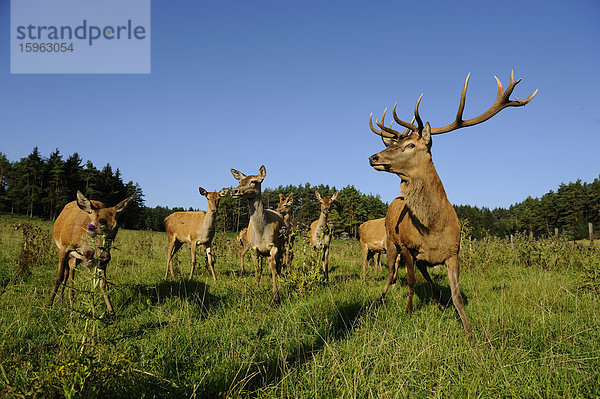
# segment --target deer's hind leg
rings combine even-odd
[[[167,263],[166,268],[165,275],[164,279],[167,281],[170,270],[171,278],[175,278],[172,261],[174,256],[181,247],[184,244],[178,240],[172,235],[169,239],[169,246],[167,256]]]
[[[448,269],[448,277],[451,290],[452,298],[453,303],[461,319],[464,329],[467,334],[470,334],[471,328],[467,319],[466,314],[464,308],[464,304],[462,296],[459,289],[459,265],[458,256],[454,256],[445,261]]]

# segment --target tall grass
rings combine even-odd
[[[489,239],[477,242],[464,239],[461,252],[461,290],[466,300],[466,312],[475,333],[467,339],[453,307],[441,312],[431,299],[428,285],[418,276],[414,315],[404,313],[407,292],[402,271],[396,289],[389,292],[383,304],[379,299],[386,273],[370,271],[366,281],[362,279],[360,248],[356,241],[333,241],[330,259],[330,281],[301,291],[292,279],[280,280],[282,305],[272,305],[269,270],[257,287],[253,273],[240,273],[238,251],[234,238],[220,233],[215,240],[217,283],[213,283],[200,255],[198,272],[191,281],[186,279],[190,265],[189,245],[178,252],[179,275],[175,280],[163,281],[167,244],[164,232],[119,231],[107,273],[116,319],[106,317],[101,292],[90,289],[93,273],[83,268],[76,273],[74,305],[58,299],[51,310],[45,307],[56,272],[57,256],[53,248],[29,268],[29,277],[9,280],[0,296],[0,397],[253,397],[598,397],[600,393],[600,301],[591,272],[600,264],[600,251],[564,242],[534,241],[518,236],[512,241]],[[22,248],[23,234],[10,226],[29,220],[0,216],[0,274],[12,275],[18,268],[16,260]],[[310,267],[312,253],[301,238],[296,243],[294,265]],[[451,296],[443,266],[431,272],[447,301]],[[34,222],[49,234],[51,224]]]

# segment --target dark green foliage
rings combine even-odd
[[[457,214],[461,220],[468,220],[472,228],[473,237],[479,239],[489,235],[503,237],[521,232],[531,233],[536,237],[550,237],[554,235],[554,229],[558,228],[561,237],[572,239],[581,239],[588,238],[588,223],[591,222],[596,228],[600,228],[600,178],[596,178],[592,183],[585,183],[580,180],[567,184],[561,184],[556,192],[551,191],[540,198],[529,197],[522,202],[511,206],[507,209],[497,208],[493,210],[466,205],[454,206]]]

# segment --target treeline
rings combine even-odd
[[[529,197],[522,202],[511,206],[507,209],[502,208],[490,209],[465,205],[455,206],[458,215],[461,220],[468,220],[474,238],[480,238],[489,235],[504,237],[519,232],[533,235],[537,237],[548,237],[554,235],[555,228],[559,228],[559,235],[569,239],[582,239],[588,237],[588,223],[592,223],[595,229],[600,229],[600,178],[596,178],[592,183],[585,183],[580,180],[566,184],[561,184],[556,192],[551,191],[540,198]]]
[[[149,208],[144,205],[144,197],[141,187],[135,182],[123,182],[119,168],[115,170],[108,164],[98,170],[91,161],[84,162],[76,152],[64,159],[57,148],[48,158],[41,156],[37,147],[28,156],[12,163],[0,152],[0,212],[14,213],[54,220],[65,205],[76,198],[76,190],[80,191],[90,198],[112,205],[135,193],[135,198],[126,209],[121,218],[121,223],[124,228],[164,231],[163,219],[173,212],[193,209],[158,207]],[[468,222],[473,238],[480,238],[490,235],[502,237],[521,232],[541,237],[554,235],[555,228],[559,228],[559,234],[569,239],[587,238],[589,221],[600,231],[600,177],[589,183],[578,180],[573,183],[561,184],[556,192],[551,191],[540,198],[529,198],[508,208],[489,209],[466,205],[454,206],[460,219]],[[358,226],[364,221],[385,216],[387,206],[378,195],[365,195],[351,185],[339,190],[339,195],[328,218],[334,223],[336,233],[346,232],[355,237]],[[308,225],[319,216],[320,206],[314,195],[315,189],[325,196],[332,195],[336,188],[325,185],[313,186],[307,183],[303,185],[292,185],[263,189],[263,201],[268,208],[276,209],[280,194],[287,195],[293,191],[295,200],[291,215],[293,221]],[[235,199],[229,195],[221,199],[216,224],[218,230],[225,231],[238,231],[247,226],[249,218],[246,200]]]
[[[54,220],[67,203],[74,200],[78,190],[91,199],[97,200],[112,206],[130,195],[136,194],[134,200],[130,203],[121,216],[121,225],[126,228],[136,228],[140,226],[144,209],[143,193],[139,185],[133,182],[124,183],[118,168],[114,171],[109,164],[98,170],[91,161],[84,162],[76,152],[64,160],[58,149],[45,158],[40,153],[36,146],[30,155],[15,162],[10,162],[4,153],[0,153],[0,212],[7,212]]]
[[[15,162],[10,162],[4,154],[0,153],[0,212],[14,213],[54,220],[67,202],[75,200],[77,189],[90,198],[112,205],[135,193],[135,199],[125,210],[120,218],[123,228],[164,231],[163,219],[173,212],[194,209],[172,208],[158,206],[151,208],[144,205],[144,197],[141,187],[132,181],[124,183],[118,168],[114,171],[109,163],[101,169],[97,169],[90,160],[84,163],[77,152],[64,159],[57,148],[48,158],[41,156],[37,147],[28,156]],[[340,190],[339,195],[329,216],[329,220],[333,222],[337,233],[346,232],[355,237],[358,226],[364,221],[385,216],[387,206],[378,196],[362,194],[351,185]],[[295,201],[291,213],[293,221],[308,225],[320,215],[320,206],[314,195],[317,188],[324,197],[333,194],[336,188],[325,185],[314,186],[308,184],[281,186],[275,189],[267,188],[263,190],[263,201],[268,208],[276,209],[279,199],[279,193],[287,195],[293,191]],[[246,200],[235,199],[229,195],[220,200],[216,228],[222,231],[239,231],[248,225],[249,218]]]
[[[384,217],[387,210],[387,204],[382,201],[379,196],[363,194],[351,185],[339,190],[339,194],[329,214],[328,220],[334,222],[335,233],[347,232],[352,236],[356,236],[357,229],[360,224],[367,220]],[[263,202],[267,208],[275,209],[279,201],[279,194],[288,195],[294,192],[294,205],[290,212],[292,222],[308,225],[319,217],[320,211],[320,205],[315,196],[316,189],[324,196],[330,196],[336,191],[335,187],[324,185],[313,186],[307,183],[303,185],[289,185],[263,189],[262,196]],[[221,231],[238,231],[246,227],[249,221],[248,207],[246,199],[234,199],[230,194],[220,200],[216,224],[216,228]],[[144,229],[164,231],[163,219],[175,210],[164,207],[145,208]]]

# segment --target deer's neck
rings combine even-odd
[[[327,232],[326,228],[327,226],[327,216],[325,213],[321,212],[318,221],[317,219],[317,224],[315,228],[315,236],[318,240],[321,237],[325,236]]]
[[[249,198],[248,201],[250,220],[252,221],[252,225],[255,230],[260,233],[264,230],[265,224],[265,219],[264,204],[263,206],[261,195],[259,194],[253,198]]]
[[[201,225],[201,231],[208,236],[210,236],[213,232],[214,234],[214,223],[216,219],[216,212],[214,212],[214,213],[207,209],[206,214],[205,212],[204,218]]]
[[[447,208],[452,206],[448,200],[442,183],[432,162],[430,162],[425,168],[421,168],[418,173],[412,176],[404,178],[401,183],[401,191],[404,196],[407,205],[412,217],[421,225],[430,230],[434,230],[438,227],[443,227],[447,224],[447,220],[451,215],[448,214]]]

